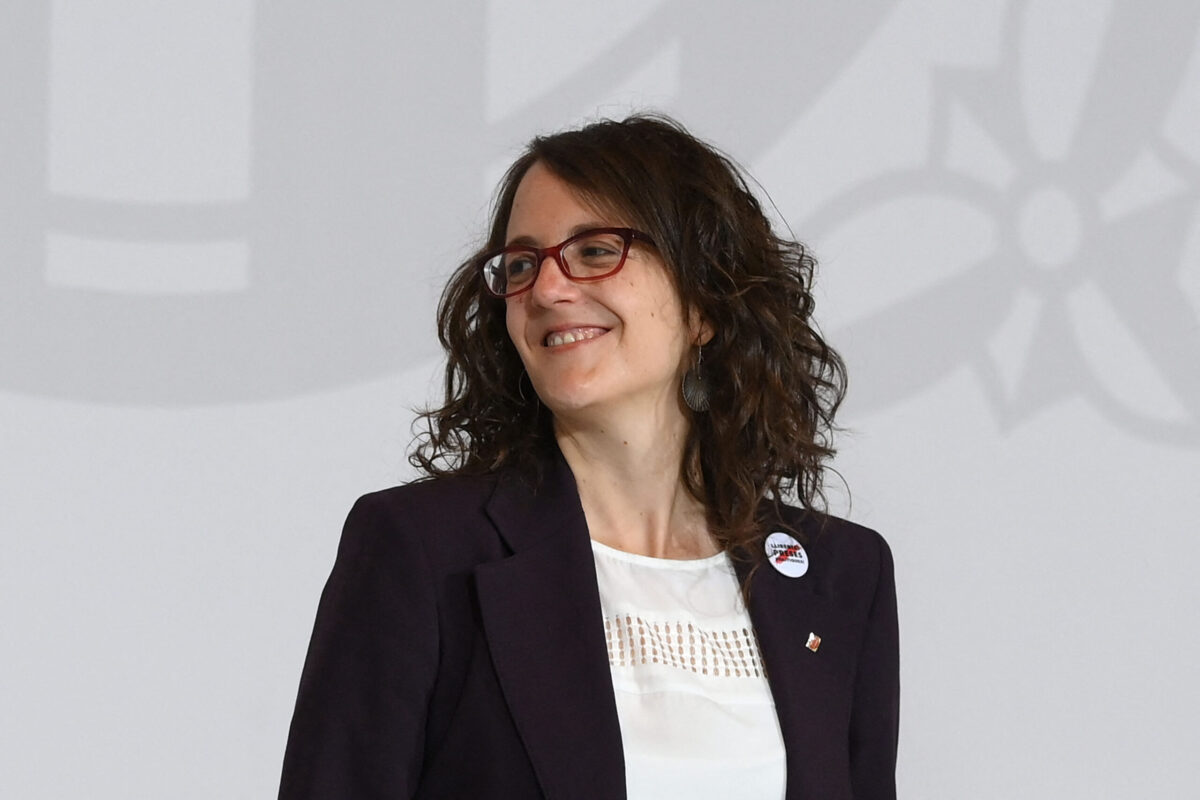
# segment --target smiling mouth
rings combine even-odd
[[[544,347],[558,347],[596,338],[608,332],[608,330],[600,327],[585,327],[568,330],[552,332],[546,336],[543,343]]]

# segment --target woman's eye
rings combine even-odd
[[[584,258],[590,260],[605,260],[619,257],[622,247],[620,239],[612,240],[606,237],[592,239],[590,238],[579,243],[577,252]]]
[[[518,281],[524,278],[528,278],[536,268],[537,264],[534,258],[529,255],[517,255],[507,262],[506,269],[510,281]]]

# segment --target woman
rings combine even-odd
[[[898,706],[897,622],[891,555],[878,534],[817,512],[833,416],[844,390],[844,367],[811,323],[813,261],[799,244],[777,237],[736,166],[667,118],[636,116],[535,139],[502,182],[487,247],[456,271],[441,301],[438,333],[449,355],[445,405],[424,415],[430,428],[413,459],[433,479],[365,496],[352,509],[317,618],[285,758],[281,798],[437,797],[558,798],[683,797],[893,798]]]

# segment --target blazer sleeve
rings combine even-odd
[[[284,759],[279,800],[343,797],[364,798],[411,798],[419,781],[423,758],[426,715],[438,668],[438,635],[436,597],[428,565],[420,543],[397,518],[396,509],[383,498],[369,494],[357,502],[347,517],[333,570],[322,594],[301,680]]]
[[[857,667],[850,724],[849,750],[853,796],[857,800],[896,800],[895,779],[899,717],[899,650],[897,605],[892,554],[883,538],[876,535],[879,550],[878,573]]]

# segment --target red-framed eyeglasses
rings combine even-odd
[[[489,292],[498,297],[511,297],[532,289],[545,258],[552,257],[567,278],[577,282],[592,282],[611,277],[622,268],[633,242],[637,240],[653,246],[654,242],[647,234],[631,228],[607,227],[586,230],[572,236],[557,245],[545,248],[516,244],[487,253],[479,259],[485,285]]]

